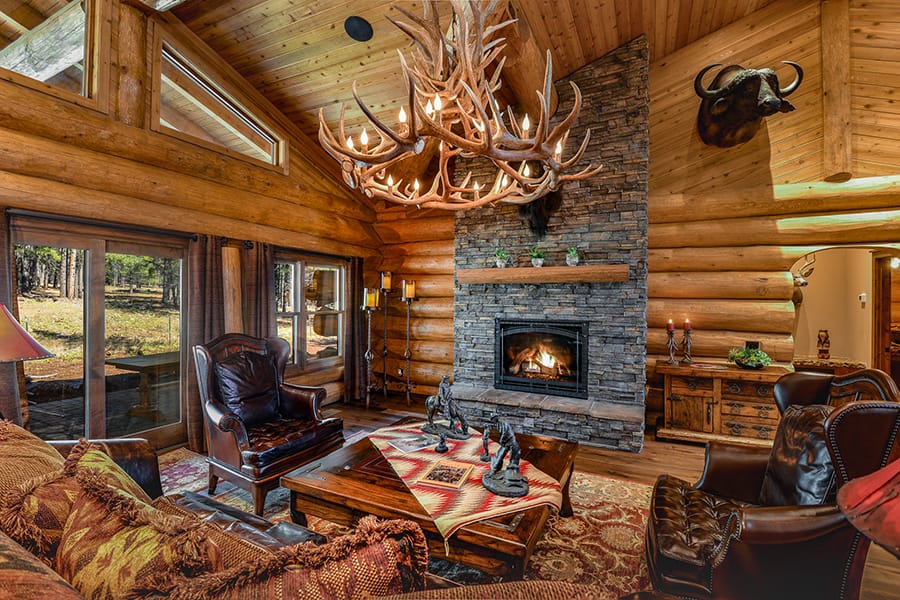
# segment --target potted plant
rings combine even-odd
[[[536,245],[528,252],[531,258],[531,262],[534,267],[539,267],[543,266],[544,259],[545,255],[544,251],[540,250]]]
[[[506,267],[509,257],[508,251],[501,247],[496,247],[494,254],[497,268],[502,268]]]
[[[566,264],[570,266],[577,266],[579,262],[579,256],[577,247],[573,246],[567,249],[566,260]]]
[[[733,348],[729,351],[728,358],[728,362],[734,362],[737,366],[747,369],[761,369],[771,364],[772,360],[765,352],[757,348]]]

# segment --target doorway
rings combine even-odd
[[[873,357],[872,366],[889,373],[894,381],[900,386],[900,253],[885,251],[878,251],[873,254],[873,332]]]

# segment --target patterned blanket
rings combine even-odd
[[[498,496],[484,488],[481,482],[483,475],[491,466],[479,460],[483,447],[481,432],[472,430],[468,440],[446,439],[449,451],[442,454],[434,451],[434,445],[419,450],[403,452],[390,443],[422,434],[421,423],[410,423],[381,429],[370,434],[369,438],[380,451],[422,506],[433,519],[439,532],[447,539],[463,526],[486,519],[544,505],[549,506],[558,511],[563,500],[559,482],[524,460],[520,460],[520,471],[529,481],[528,495],[516,498]],[[439,461],[450,461],[471,465],[472,469],[460,487],[456,488],[419,482],[419,478]],[[492,456],[500,446],[491,440],[489,447]]]

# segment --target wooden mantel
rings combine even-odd
[[[533,267],[494,268],[460,269],[455,273],[460,284],[470,284],[487,283],[491,284],[504,283],[557,283],[628,281],[629,264],[604,264],[596,265]]]

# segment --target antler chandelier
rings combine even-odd
[[[486,68],[499,57],[505,45],[505,38],[493,36],[516,19],[489,26],[487,19],[498,3],[468,2],[466,10],[462,0],[451,0],[453,16],[449,34],[443,34],[434,0],[425,0],[424,19],[396,7],[412,24],[390,20],[415,43],[409,60],[398,50],[408,96],[406,107],[400,109],[396,130],[378,119],[360,98],[355,81],[353,87],[354,100],[373,126],[372,138],[364,127],[355,139],[344,128],[345,109],[342,105],[336,138],[319,110],[319,140],[325,151],[341,164],[343,180],[350,188],[359,189],[368,197],[404,205],[460,210],[500,201],[523,205],[559,188],[564,182],[584,179],[597,173],[603,167],[591,165],[575,173],[565,173],[580,159],[590,140],[589,129],[576,153],[566,160],[562,157],[570,129],[579,114],[583,100],[578,86],[573,82],[574,104],[568,115],[551,130],[549,122],[553,64],[548,50],[543,90],[536,90],[541,111],[533,128],[527,113],[519,123],[510,107],[504,116],[494,95],[500,87],[500,76],[505,58],[501,58],[490,79]],[[430,140],[438,141],[439,169],[428,187],[414,181],[394,180],[389,168],[424,151]],[[492,181],[478,181],[469,171],[460,183],[454,183],[451,162],[456,157],[485,157],[498,169]]]

